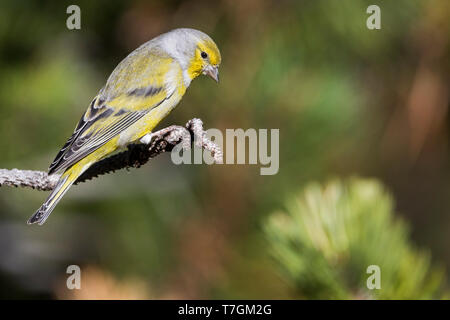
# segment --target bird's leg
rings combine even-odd
[[[158,140],[167,140],[168,143],[174,144],[180,140],[181,140],[183,144],[183,148],[189,149],[191,140],[190,136],[190,132],[185,128],[181,126],[173,125],[166,128],[164,128],[155,132],[152,132],[145,135],[139,140],[142,144],[150,145],[154,142]]]
[[[147,144],[148,145],[151,141],[153,137],[153,133],[151,132],[149,133],[148,133],[141,138],[139,139],[140,143],[145,144]]]
[[[191,143],[194,142],[197,147],[210,151],[216,163],[223,163],[223,155],[219,146],[208,138],[205,131],[203,129],[203,123],[200,119],[194,118],[187,123],[185,127],[173,125],[155,132],[144,135],[140,140],[141,143],[147,145],[151,148],[159,141],[163,140],[167,143],[174,145],[180,142],[183,150],[189,150],[191,147]]]
[[[167,135],[176,132],[176,137],[169,137],[173,140],[178,140],[178,136],[183,136],[180,138],[187,138],[184,136],[189,135],[189,133],[186,128],[180,126],[174,125],[170,126],[162,129],[155,132],[150,132],[145,135],[141,138],[139,139],[140,143],[148,145],[154,138],[158,139],[162,139]],[[180,130],[187,131],[180,134]]]

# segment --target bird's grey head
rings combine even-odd
[[[184,69],[192,58],[195,56],[195,51],[197,47],[200,42],[209,41],[213,42],[209,36],[202,32],[194,29],[186,28],[178,28],[180,29],[175,29],[161,35],[157,39],[162,49],[174,58],[177,59]]]
[[[191,80],[202,73],[209,76],[218,81],[218,67],[221,61],[221,56],[218,47],[208,35],[198,30],[187,28],[179,28],[161,35],[154,40],[161,49],[179,62],[183,70],[189,73]]]

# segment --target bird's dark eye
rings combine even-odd
[[[206,59],[208,56],[209,55],[205,52],[201,52],[201,57],[204,59]]]

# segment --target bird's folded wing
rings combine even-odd
[[[88,155],[128,128],[144,116],[152,109],[158,106],[171,96],[172,92],[167,92],[164,81],[166,73],[180,68],[174,64],[172,58],[162,56],[158,53],[137,56],[129,56],[118,65],[109,78],[105,86],[94,100],[79,122],[73,134],[60,151],[49,168],[49,174],[68,168]]]
[[[85,127],[87,129],[76,137],[70,144],[61,151],[59,155],[52,164],[49,171],[51,173],[68,168],[102,146],[107,142],[144,116],[148,111],[142,111],[127,112],[119,116],[111,116],[102,121],[103,120],[97,120],[105,125],[100,129],[96,126],[90,126],[88,129],[89,123],[87,123]]]

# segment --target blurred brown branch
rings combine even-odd
[[[204,149],[210,151],[216,163],[222,163],[222,152],[217,145],[207,138],[206,133],[203,129],[203,122],[199,119],[195,118],[187,122],[185,127],[173,125],[151,134],[151,141],[147,144],[133,144],[129,145],[127,150],[104,159],[94,164],[84,173],[78,178],[75,184],[81,183],[104,174],[110,173],[125,168],[138,168],[153,158],[162,153],[171,151],[177,145],[181,143],[184,150],[188,150],[194,141],[196,146]],[[29,187],[43,191],[52,190],[58,181],[59,175],[49,175],[45,172],[39,171],[12,169],[0,169],[0,186]]]

